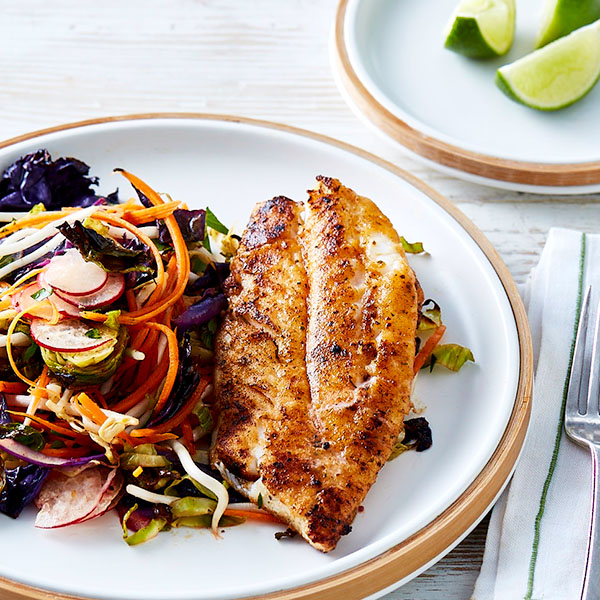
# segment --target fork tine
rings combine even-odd
[[[581,386],[584,375],[584,370],[586,343],[590,310],[591,286],[587,290],[584,299],[581,311],[577,333],[572,365],[567,394],[566,411],[566,415],[574,415],[580,412],[579,410],[581,394]]]
[[[590,363],[589,383],[587,393],[587,412],[597,415],[599,411],[600,382],[599,379],[600,353],[600,304],[596,308],[594,334],[592,346],[592,353]]]

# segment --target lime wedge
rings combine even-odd
[[[599,20],[551,43],[516,61],[497,70],[496,83],[507,96],[530,107],[542,110],[556,110],[574,103],[590,91],[600,76],[600,20]]]
[[[454,12],[445,30],[445,47],[451,50],[472,58],[488,58],[500,56],[507,52],[513,41],[515,25],[515,0],[462,0]]]
[[[600,0],[546,0],[543,9],[542,24],[536,42],[536,48],[539,48],[559,38],[564,36],[581,27],[589,24],[600,18]]]

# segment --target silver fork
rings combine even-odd
[[[599,405],[600,391],[600,307],[596,305],[595,316],[591,312],[591,286],[587,291],[583,302],[577,334],[572,367],[568,388],[565,415],[565,430],[570,439],[582,446],[589,448],[592,460],[592,493],[590,530],[581,596],[581,600],[600,600],[600,519],[598,515],[600,494],[599,472],[600,460],[600,409]]]

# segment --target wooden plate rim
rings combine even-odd
[[[430,523],[402,542],[371,560],[331,577],[291,589],[258,596],[247,597],[246,600],[338,600],[341,596],[348,600],[357,600],[378,592],[409,576],[440,556],[480,519],[493,502],[512,473],[524,441],[530,416],[533,375],[533,363],[531,341],[525,309],[510,273],[495,249],[474,224],[450,202],[416,177],[391,163],[356,147],[321,134],[274,122],[227,115],[200,113],[144,113],[91,119],[44,129],[12,138],[0,143],[1,149],[48,134],[84,127],[122,121],[169,119],[192,119],[240,123],[286,132],[315,140],[344,150],[369,161],[397,175],[424,193],[455,219],[484,253],[500,279],[511,305],[516,324],[520,351],[520,363],[519,378],[514,406],[505,431],[493,455],[473,482],[454,503]],[[3,593],[3,600],[90,600],[86,597],[50,592],[0,577],[0,589]]]
[[[413,152],[444,166],[483,178],[533,186],[546,186],[559,187],[592,185],[600,182],[600,161],[558,164],[509,160],[467,150],[440,140],[408,125],[377,101],[360,80],[349,59],[344,34],[344,24],[349,0],[340,0],[337,9],[334,30],[334,66],[344,88],[358,109],[365,117],[386,134]]]

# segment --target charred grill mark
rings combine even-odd
[[[294,210],[295,202],[284,196],[277,196],[259,205],[253,214],[250,222],[242,238],[242,247],[247,250],[252,250],[273,242],[284,237],[289,237],[288,231],[291,224],[296,220],[296,215]]]
[[[294,490],[301,489],[307,486],[314,487],[319,487],[322,485],[321,480],[321,476],[312,463],[307,460],[301,459],[290,453],[273,452],[274,461],[270,463],[266,463],[262,465],[262,474],[265,485],[271,494],[276,495],[291,489]]]
[[[307,513],[309,536],[316,543],[330,546],[332,541],[351,532],[350,524],[355,515],[355,511],[350,510],[349,504],[345,499],[345,494],[335,487],[328,487],[319,491],[317,495],[317,500]]]
[[[316,178],[317,181],[321,183],[333,193],[339,192],[341,185],[340,181],[336,179],[327,176],[319,175]]]
[[[377,347],[373,342],[369,341],[365,341],[361,340],[358,344],[357,350],[357,354],[362,354],[365,358],[369,362],[375,359],[377,355]]]

